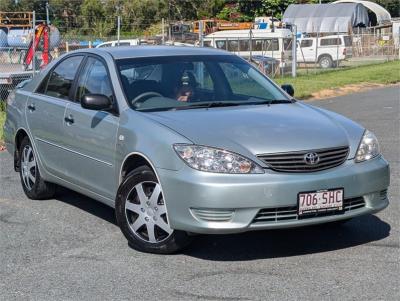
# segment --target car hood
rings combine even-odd
[[[196,144],[211,146],[226,149],[246,155],[253,155],[269,153],[299,151],[344,146],[351,146],[350,156],[354,155],[355,150],[361,138],[363,131],[361,127],[340,115],[302,103],[297,102],[289,104],[257,105],[203,109],[195,109],[146,113],[149,117],[182,135]]]

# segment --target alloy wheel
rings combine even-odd
[[[320,64],[322,68],[329,68],[330,64],[330,62],[328,58],[322,58]]]
[[[21,163],[21,173],[24,184],[26,188],[30,191],[33,187],[36,181],[36,174],[37,172],[36,161],[32,147],[30,145],[26,145],[23,150],[22,154]]]
[[[134,186],[132,190],[129,192],[125,202],[125,213],[129,226],[134,234],[141,239],[150,243],[158,243],[163,241],[169,237],[173,232],[169,225],[166,213],[166,209],[160,184],[155,182],[148,181],[144,182],[141,182]]]

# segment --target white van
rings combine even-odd
[[[351,45],[352,47],[351,37],[346,35],[332,35],[328,36],[320,37],[318,39],[316,37],[311,37],[301,38],[297,40],[297,63],[316,63],[322,68],[330,68],[337,65],[342,61],[351,56],[352,50]],[[317,43],[317,39],[318,40],[318,47],[316,47]]]
[[[291,64],[292,54],[292,34],[290,30],[286,29],[276,29],[273,31],[266,29],[256,29],[252,30],[242,30],[220,31],[207,35],[204,40],[204,46],[208,47],[212,47],[229,51],[246,58],[250,57],[250,49],[251,51],[251,55],[258,56],[266,56],[277,59],[281,62],[281,67],[286,67]]]
[[[94,48],[112,47],[119,46],[134,46],[138,45],[143,44],[139,39],[130,39],[128,40],[120,40],[118,45],[118,40],[105,42],[98,45]]]

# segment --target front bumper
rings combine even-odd
[[[283,228],[303,226],[345,219],[369,213],[375,213],[385,208],[389,202],[385,192],[390,182],[389,164],[382,156],[366,162],[356,163],[352,160],[348,160],[339,167],[319,172],[295,174],[276,172],[267,169],[265,174],[240,175],[218,174],[197,171],[187,166],[178,171],[157,168],[157,172],[162,186],[167,209],[170,226],[175,229],[196,233],[236,233],[260,229]],[[297,194],[301,192],[335,188],[344,187],[344,199],[361,197],[366,204],[359,208],[347,211],[343,214],[317,217],[302,219],[281,220],[265,222],[255,222],[254,218],[261,209],[297,206]]]

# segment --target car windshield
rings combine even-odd
[[[116,63],[125,95],[131,108],[140,111],[179,110],[221,106],[270,104],[292,102],[289,98],[268,79],[255,68],[239,57],[227,55],[176,56],[119,59]]]

